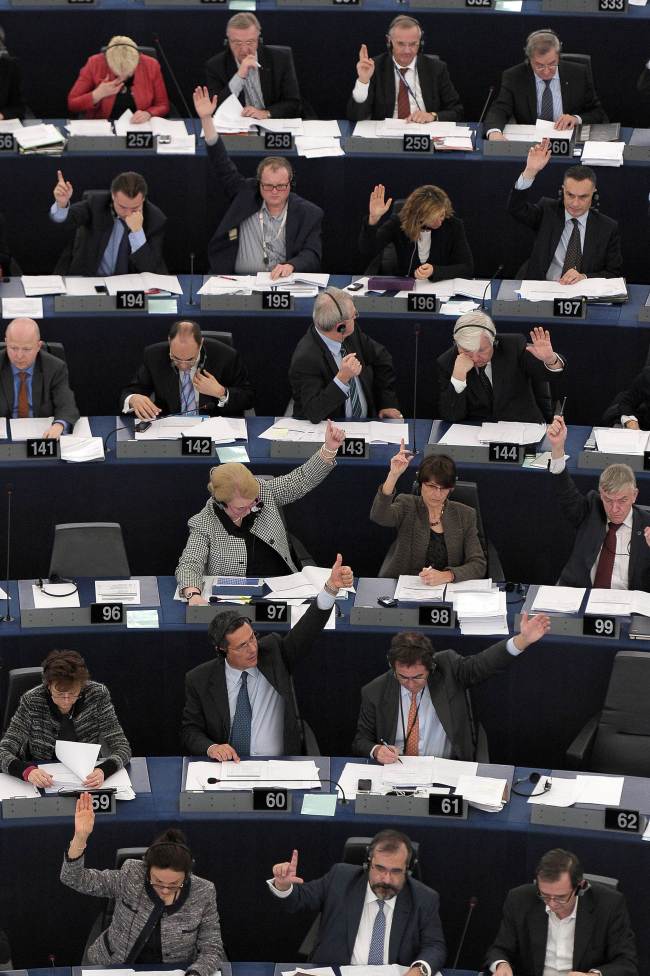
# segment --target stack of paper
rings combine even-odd
[[[256,273],[251,289],[256,292],[275,290],[305,297],[315,297],[318,293],[319,288],[326,288],[329,281],[329,274],[298,272],[275,279],[271,278],[271,272],[266,271]]]
[[[65,293],[69,296],[96,296],[98,293],[97,288],[106,288],[106,279],[102,277],[71,277],[65,276]]]
[[[355,422],[346,420],[344,426],[346,437],[361,438],[372,444],[399,444],[403,438],[406,444],[409,438],[408,424],[381,421]],[[310,442],[319,443],[324,441],[326,430],[326,421],[319,424],[312,424],[307,421],[287,417],[277,418],[273,425],[258,435],[262,439],[301,442]]]
[[[491,282],[487,279],[476,279],[454,278],[435,282],[419,280],[415,280],[413,291],[418,294],[434,294],[441,300],[447,300],[456,295],[461,295],[481,301],[486,293]],[[402,291],[397,293],[397,297],[405,297],[412,292]]]
[[[330,577],[331,569],[325,567],[305,566],[301,572],[278,577],[266,577],[266,583],[270,590],[265,599],[274,600],[314,598],[322,590],[326,581]],[[356,592],[354,586],[341,588],[342,600],[351,593]]]
[[[70,136],[103,137],[112,137],[114,134],[112,126],[110,121],[106,119],[85,119],[81,120],[69,120],[65,126]]]
[[[202,286],[198,291],[198,295],[252,295],[252,287],[255,281],[255,275],[244,275],[232,276],[218,275],[207,277]]]
[[[495,423],[483,422],[479,436],[479,440],[484,443],[512,443],[520,445],[535,444],[541,441],[546,436],[546,424],[541,424],[499,421]]]
[[[127,132],[151,132],[157,136],[169,136],[173,138],[185,138],[188,134],[184,120],[175,120],[159,117],[152,117],[148,121],[136,124],[131,122],[133,114],[128,108],[114,123],[116,136],[125,136]]]
[[[187,767],[185,790],[214,791],[251,790],[258,786],[305,790],[319,788],[321,784],[318,768],[313,760],[246,760],[238,763],[232,762],[208,762],[204,761],[190,762]],[[215,783],[207,781],[215,779]]]
[[[309,158],[314,158],[330,156],[343,156],[344,152],[340,144],[340,129],[336,120],[324,121],[311,120],[303,122],[301,134],[296,135],[295,142],[297,154]]]
[[[44,432],[53,423],[54,417],[38,418],[14,418],[10,419],[10,424],[11,436],[13,441],[25,441],[31,438],[41,438]],[[67,435],[85,438],[92,437],[88,417],[80,417],[73,427],[72,435]]]
[[[166,275],[147,272],[136,274],[127,274],[110,276],[105,279],[108,294],[113,296],[122,291],[167,292],[173,294],[182,295],[182,289],[178,277],[174,275]]]
[[[240,132],[248,131],[259,124],[259,120],[242,116],[243,107],[236,96],[231,95],[218,106],[213,118],[215,127],[219,133]]]
[[[594,299],[603,299],[627,297],[627,290],[624,278],[598,278],[590,277],[570,285],[563,285],[556,281],[523,280],[517,292],[521,298],[531,301],[550,301],[555,298],[567,298],[584,297]]]
[[[531,608],[531,612],[537,612],[567,614],[575,614],[580,610],[586,589],[582,588],[559,586],[547,586],[543,585],[539,587]]]
[[[589,598],[586,608],[585,613],[600,616],[629,616],[632,612],[646,616],[650,616],[650,594],[643,591],[633,590],[605,589],[594,588],[590,591]]]
[[[140,584],[140,579],[124,579],[122,580],[109,580],[105,581],[99,580],[95,581],[95,600],[97,603],[116,602],[132,605],[140,605],[141,601]]]
[[[629,455],[643,455],[648,448],[649,433],[647,431],[624,428],[593,428],[598,451],[605,453]]]
[[[8,132],[15,133],[23,128],[22,121],[18,119],[4,119],[0,121],[0,133],[4,133]]]
[[[625,142],[585,141],[581,161],[582,165],[600,166],[609,167],[622,167],[624,162],[623,155],[625,146]]]
[[[38,798],[40,794],[37,788],[32,784],[5,773],[0,773],[0,801],[7,799],[18,798]]]
[[[25,296],[30,297],[56,294],[65,294],[66,290],[64,282],[62,277],[58,275],[40,275],[36,276],[28,275],[22,275],[21,280]]]
[[[233,418],[217,417],[206,419],[196,416],[172,415],[154,420],[146,430],[135,433],[135,440],[176,440],[184,436],[210,436],[215,443],[231,443],[237,439],[247,440],[247,431],[245,418]]]
[[[14,138],[22,151],[36,151],[43,149],[58,151],[63,151],[65,140],[61,132],[55,125],[42,123],[37,125],[25,126],[14,131]]]
[[[483,447],[484,445],[480,439],[481,427],[472,425],[458,424],[452,424],[438,442],[440,445],[461,446],[468,446]]]
[[[506,597],[506,593],[498,590],[484,593],[460,593],[456,595],[454,602],[460,629],[462,634],[508,634]]]
[[[39,763],[39,769],[50,774],[54,779],[54,785],[46,788],[45,793],[58,793],[62,788],[73,789],[82,789],[85,780],[95,767],[101,747],[97,744],[57,740],[55,746],[55,755],[59,759],[58,763]],[[123,800],[135,799],[135,795],[128,772],[124,769],[121,769],[104,780],[102,788],[116,788],[116,799]]]
[[[424,602],[443,601],[445,590],[445,584],[435,586],[426,584],[419,576],[407,575],[400,575],[398,579],[397,585],[394,596],[398,601],[415,602]]]
[[[456,792],[468,801],[470,805],[487,812],[500,812],[503,808],[507,798],[506,794],[508,784],[506,779],[479,776],[463,775],[458,777]]]

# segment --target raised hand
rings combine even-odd
[[[329,451],[338,450],[345,438],[345,432],[342,428],[338,427],[329,419],[327,422],[324,444]]]
[[[367,45],[361,44],[359,52],[359,59],[356,66],[358,80],[365,84],[369,82],[374,73],[375,67],[374,60],[368,57]]]
[[[75,840],[85,842],[92,832],[94,827],[95,816],[92,805],[92,799],[89,793],[85,792],[81,794],[76,803],[75,814]]]
[[[541,639],[544,635],[550,631],[551,624],[549,615],[540,613],[530,616],[525,612],[521,615],[520,629],[520,633],[514,637],[514,642],[519,650],[524,650],[531,644]]]
[[[350,587],[353,585],[353,572],[351,567],[343,564],[340,552],[337,556],[329,577],[327,583],[332,590]]]
[[[403,437],[400,442],[400,447],[398,452],[390,459],[390,472],[397,477],[401,476],[407,469],[414,456],[405,446]]]
[[[549,331],[540,326],[533,328],[530,333],[531,343],[526,346],[526,350],[538,359],[549,366],[553,365],[557,358],[552,346],[550,335]]]
[[[212,116],[216,110],[217,106],[217,95],[210,98],[208,88],[204,86],[198,86],[194,89],[193,96],[193,101],[196,113],[201,119]]]
[[[286,891],[294,884],[300,884],[304,883],[302,878],[297,876],[298,864],[298,851],[294,849],[290,861],[277,864],[273,866],[273,885],[280,891]]]
[[[385,187],[380,184],[375,186],[370,195],[369,204],[369,225],[374,226],[388,211],[392,204],[392,197],[385,201]]]
[[[543,138],[539,144],[532,146],[528,152],[526,167],[523,174],[526,178],[534,179],[539,172],[547,165],[551,157],[550,142],[548,138]]]
[[[555,416],[552,422],[547,429],[547,436],[552,448],[552,456],[555,458],[560,458],[564,456],[564,449],[567,436],[567,429],[563,417],[559,416]]]
[[[62,171],[58,170],[57,173],[57,181],[53,193],[55,201],[60,209],[64,209],[68,207],[71,198],[73,194],[73,188],[71,183],[65,180]]]

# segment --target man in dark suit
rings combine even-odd
[[[216,95],[219,104],[234,94],[244,106],[242,116],[260,119],[301,117],[302,105],[291,48],[286,46],[264,45],[261,38],[261,25],[254,13],[240,12],[231,17],[226,26],[227,43],[222,51],[207,61],[205,66],[207,85],[210,97]]]
[[[438,358],[439,412],[441,418],[450,422],[475,421],[518,421],[528,423],[543,423],[552,417],[552,406],[549,380],[564,371],[565,361],[553,350],[549,332],[541,327],[534,327],[530,334],[531,343],[527,345],[524,336],[513,334],[496,334],[495,324],[486,313],[478,311],[463,314],[456,322],[453,333],[454,345]]]
[[[437,892],[411,877],[414,855],[410,838],[397,830],[384,830],[377,834],[369,845],[367,861],[362,867],[344,863],[335,864],[325,876],[307,883],[297,876],[298,851],[294,849],[291,861],[277,864],[273,867],[273,879],[267,882],[270,890],[289,912],[304,910],[322,911],[316,945],[310,956],[311,963],[332,965],[377,965],[398,964],[409,967],[405,976],[433,976],[445,963],[446,947],[439,915],[439,897]]]
[[[247,618],[232,610],[218,613],[209,626],[208,635],[217,653],[216,659],[198,666],[186,674],[186,695],[182,726],[183,746],[190,755],[207,755],[214,760],[238,762],[241,755],[284,755],[299,754],[304,751],[303,735],[291,680],[294,664],[307,654],[329,619],[339,588],[352,586],[353,573],[349,566],[344,566],[339,553],[324,587],[301,619],[286,635],[266,634],[258,639]]]
[[[321,258],[321,225],[323,214],[321,208],[290,191],[293,179],[293,169],[285,157],[266,157],[258,164],[256,178],[245,178],[230,159],[215,129],[212,116],[216,108],[216,98],[210,99],[205,88],[198,87],[194,92],[194,105],[202,123],[209,157],[219,188],[230,203],[209,244],[208,251],[210,270],[218,274],[248,274],[269,270],[272,280],[291,275],[294,271],[319,272]]]
[[[110,191],[103,191],[90,194],[81,202],[69,205],[74,189],[59,169],[54,190],[54,202],[49,214],[51,221],[69,232],[75,232],[73,240],[67,245],[55,268],[56,274],[86,276],[108,276],[121,274],[149,272],[165,274],[167,270],[162,253],[166,218],[160,209],[146,200],[147,184],[140,174],[133,172],[120,173],[112,182]]]
[[[389,671],[364,686],[356,734],[352,746],[353,755],[369,756],[382,764],[395,763],[400,755],[432,755],[469,761],[489,762],[487,751],[479,741],[479,727],[473,716],[467,689],[502,671],[531,644],[540,639],[550,628],[550,618],[540,614],[530,618],[523,613],[520,633],[508,640],[500,641],[478,654],[464,657],[451,650],[436,652],[425,633],[403,631],[392,638],[388,655]]]
[[[502,131],[509,120],[519,124],[534,124],[538,118],[554,122],[557,130],[569,130],[582,123],[604,123],[608,121],[594,87],[590,64],[584,64],[560,58],[561,43],[557,35],[548,28],[532,32],[527,39],[525,49],[526,61],[503,71],[500,90],[486,117],[485,128],[489,140],[504,139]]]
[[[145,347],[144,360],[129,385],[120,394],[120,410],[126,413],[133,412],[139,420],[152,420],[161,414],[206,414],[220,416],[242,416],[245,410],[253,407],[254,393],[246,369],[237,351],[229,345],[216,339],[203,337],[198,323],[181,319],[172,325],[167,341]],[[155,402],[150,398],[153,393]]]
[[[315,299],[313,311],[313,324],[297,345],[288,370],[294,401],[293,416],[316,424],[325,419],[344,416],[354,419],[369,417],[401,419],[395,388],[396,382],[391,354],[354,325],[357,315],[353,300],[343,291],[332,286]]]
[[[0,355],[0,415],[9,418],[20,418],[53,416],[53,423],[40,435],[45,438],[59,438],[62,433],[68,433],[79,417],[74,395],[69,386],[67,367],[61,359],[41,350],[42,343],[38,326],[32,319],[20,318],[10,322],[5,333],[6,348]]]
[[[487,952],[486,969],[498,976],[511,976],[515,973],[540,976],[548,972],[567,973],[571,976],[586,976],[589,972],[608,976],[638,976],[637,955],[635,941],[623,895],[609,886],[585,881],[579,860],[574,853],[562,849],[553,849],[544,854],[537,865],[534,882],[510,890],[504,903],[501,925],[495,941]]]
[[[613,426],[619,424],[627,429],[650,430],[650,367],[646,366],[634,379],[629,388],[618,393],[604,414],[603,419],[604,424]]]
[[[635,504],[638,494],[634,472],[626,464],[612,464],[603,470],[599,479],[599,489],[582,496],[567,471],[564,458],[567,431],[563,418],[556,416],[548,429],[547,436],[552,446],[550,468],[552,483],[563,516],[577,530],[572,552],[557,582],[564,586],[641,590],[650,592],[650,509]]]
[[[551,155],[548,138],[529,150],[526,167],[511,191],[508,203],[508,212],[517,220],[536,232],[533,249],[527,262],[518,273],[518,277],[536,280],[554,280],[564,284],[574,284],[589,277],[618,277],[622,275],[622,258],[618,224],[595,209],[596,174],[589,166],[574,165],[565,171],[560,199],[541,197],[535,205],[529,199],[530,190],[537,175],[548,163]]]
[[[399,15],[391,22],[386,39],[388,51],[379,55],[374,59],[369,58],[366,44],[361,45],[357,67],[357,81],[348,102],[347,117],[351,120],[398,118],[421,123],[436,121],[460,121],[463,116],[463,107],[450,78],[446,63],[438,58],[422,53],[423,32],[419,22],[410,16]]]

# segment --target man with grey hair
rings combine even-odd
[[[263,44],[261,34],[261,25],[254,13],[240,12],[230,18],[226,26],[226,43],[223,50],[208,60],[205,65],[207,85],[210,97],[216,95],[220,104],[232,94],[242,103],[242,116],[259,119],[278,118],[294,118],[301,115],[302,104],[291,47]]]
[[[576,528],[576,535],[571,555],[560,575],[558,583],[566,586],[650,590],[650,511],[635,504],[638,494],[634,472],[626,464],[613,464],[604,469],[600,476],[598,491],[589,491],[586,496],[579,492],[567,471],[564,458],[567,429],[562,417],[555,416],[548,429],[548,439],[552,446],[550,468],[554,490],[564,517]]]
[[[354,420],[366,417],[378,417],[382,419],[402,419],[395,388],[396,382],[392,358],[386,348],[355,327],[357,312],[350,296],[338,288],[332,287],[319,294],[314,303],[312,324],[295,349],[289,369],[289,375],[294,401],[293,415],[316,424],[327,418],[346,417]]]
[[[550,28],[532,32],[527,38],[525,48],[525,61],[504,71],[499,92],[486,117],[485,128],[489,140],[505,139],[502,131],[509,120],[519,124],[534,124],[537,118],[554,122],[556,130],[570,130],[583,123],[604,123],[608,121],[595,89],[590,65],[561,59],[560,55],[562,46],[559,37]]]
[[[564,370],[566,361],[553,350],[549,332],[542,327],[534,327],[530,333],[531,342],[527,344],[524,336],[517,334],[497,334],[493,320],[484,311],[465,313],[457,320],[453,331],[454,345],[438,358],[439,412],[441,418],[450,422],[473,421],[512,421],[543,423],[553,417],[549,380]]]

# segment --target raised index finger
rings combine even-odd
[[[289,866],[291,873],[295,875],[297,871],[298,859],[298,850],[294,848],[292,855]]]
[[[359,55],[360,59],[368,59],[368,55],[367,46],[363,43],[360,48]]]

